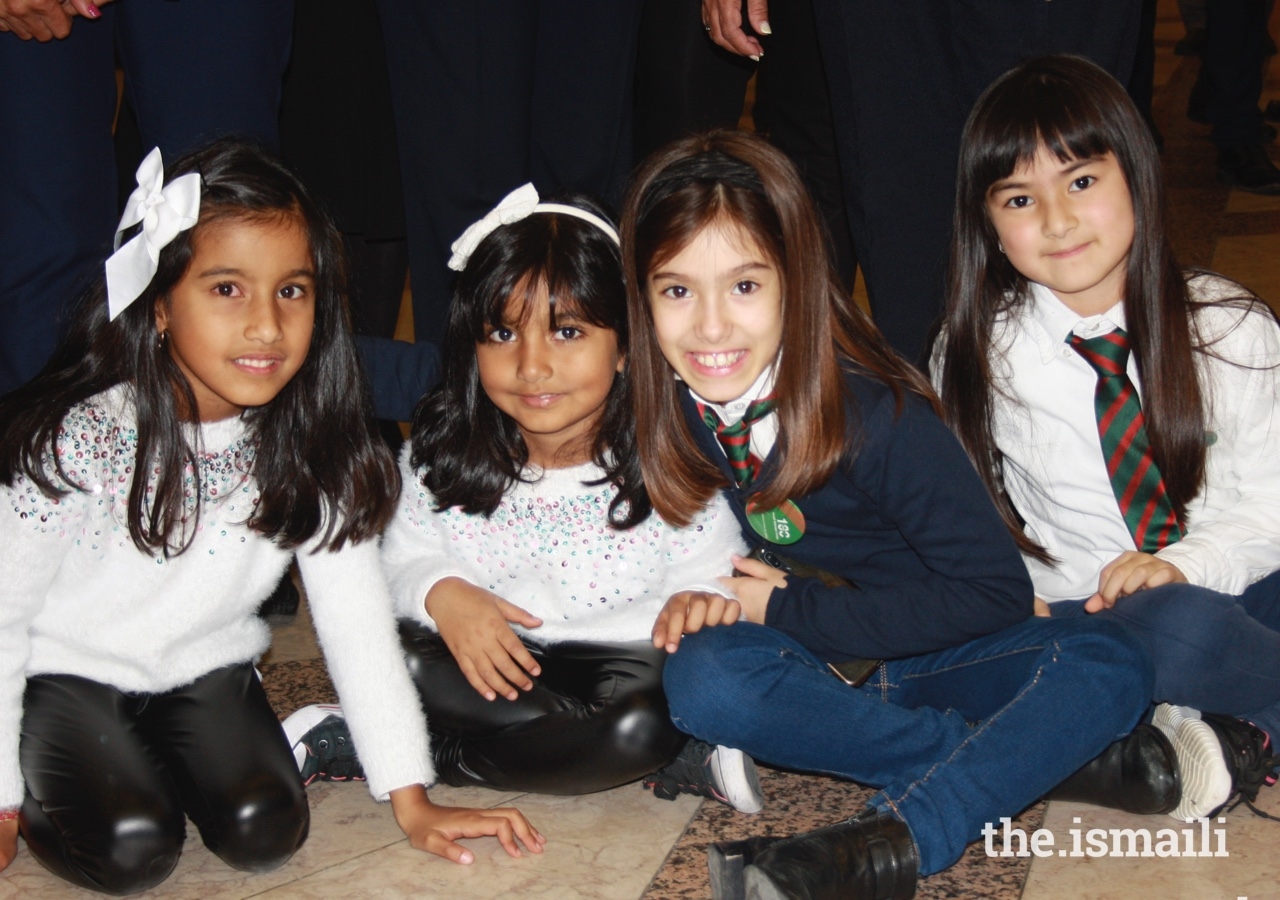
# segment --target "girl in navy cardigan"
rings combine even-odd
[[[815,211],[789,161],[763,141],[739,132],[714,132],[680,141],[647,160],[632,185],[623,221],[641,465],[654,507],[670,522],[685,522],[719,490],[725,490],[745,533],[767,559],[734,559],[741,577],[726,579],[742,607],[720,616],[696,603],[660,621],[653,640],[673,652],[663,680],[676,724],[701,738],[738,747],[768,763],[837,775],[882,788],[866,809],[840,824],[789,839],[716,845],[710,859],[717,897],[731,897],[753,880],[762,896],[912,896],[917,876],[948,868],[987,824],[1017,813],[1134,727],[1150,696],[1146,661],[1131,639],[1100,623],[1032,618],[1032,589],[1016,549],[961,447],[939,419],[936,398],[919,374],[890,350],[868,319],[837,289]]]

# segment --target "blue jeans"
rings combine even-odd
[[[1145,590],[1120,598],[1112,608],[1089,617],[1118,623],[1140,640],[1154,667],[1153,698],[1158,702],[1168,702],[1247,719],[1270,734],[1274,742],[1280,741],[1280,571],[1250,586],[1238,597],[1187,584],[1172,584]],[[1051,603],[1054,618],[1084,616],[1083,600]]]
[[[685,637],[665,668],[664,683],[674,721],[682,730],[708,741],[740,748],[760,761],[802,770],[828,773],[882,789],[869,805],[895,813],[908,824],[920,853],[920,874],[932,874],[953,864],[986,823],[1017,814],[1133,728],[1150,704],[1151,668],[1136,640],[1112,623],[1099,620],[1037,618],[951,649],[884,663],[862,688],[851,688],[832,675],[825,664],[798,642],[773,628],[747,623],[708,629]]]

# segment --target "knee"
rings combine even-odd
[[[1114,698],[1116,705],[1136,719],[1149,707],[1154,683],[1154,670],[1149,656],[1142,642],[1128,630],[1112,621],[1092,617],[1069,620],[1076,626],[1059,635],[1054,642],[1054,653],[1059,661],[1069,660],[1078,663],[1088,682],[1086,689]]]
[[[117,894],[131,894],[154,888],[166,879],[176,866],[185,836],[184,827],[142,818],[130,818],[116,820],[110,839],[109,855],[95,877],[101,891]]]
[[[185,820],[178,808],[116,809],[108,820],[98,822],[95,829],[77,829],[75,835],[62,829],[29,799],[24,808],[24,835],[34,856],[53,872],[81,887],[114,895],[134,894],[155,888],[171,874],[180,856],[185,834]]]
[[[229,865],[237,869],[252,872],[263,872],[275,869],[287,862],[306,840],[309,830],[309,808],[301,782],[292,783],[287,780],[251,782],[222,808],[215,811],[210,823],[200,830],[207,847]]]
[[[659,690],[631,693],[615,703],[611,703],[596,718],[600,728],[597,737],[600,747],[607,748],[607,756],[615,761],[621,771],[616,783],[624,783],[652,772],[671,762],[686,740],[672,722],[668,706]]]
[[[1137,593],[1124,598],[1113,608],[1111,616],[1139,635],[1150,648],[1152,654],[1161,658],[1163,664],[1178,666],[1187,663],[1206,648],[1229,646],[1233,635],[1238,633],[1241,620],[1249,617],[1234,597],[1188,584],[1172,584]],[[1189,659],[1179,660],[1179,654],[1193,654]]]
[[[684,637],[677,651],[667,660],[663,675],[663,683],[673,720],[681,730],[703,737],[720,732],[723,726],[740,724],[742,710],[758,707],[761,697],[775,680],[784,676],[796,663],[809,664],[808,660],[792,649],[770,629],[749,623],[740,623],[732,626],[711,628]]]

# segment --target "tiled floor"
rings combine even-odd
[[[473,805],[518,804],[550,839],[544,855],[512,861],[490,840],[469,842],[478,858],[465,868],[414,851],[406,845],[386,805],[375,804],[360,785],[314,785],[310,790],[313,815],[311,838],[299,854],[277,873],[251,876],[229,870],[192,838],[176,873],[153,896],[171,898],[396,898],[422,895],[455,898],[640,898],[704,897],[699,843],[716,833],[784,829],[793,821],[819,823],[847,814],[853,788],[778,774],[765,781],[776,818],[751,820],[725,810],[700,811],[696,800],[658,801],[635,785],[583,798],[506,795],[474,789],[433,789],[436,800]],[[978,845],[969,854],[974,874],[926,881],[920,896],[1041,900],[1069,898],[1280,898],[1280,824],[1256,818],[1241,807],[1214,824],[1213,849],[1225,849],[1227,856],[1186,858],[1069,856],[1076,832],[1087,851],[1089,829],[1145,829],[1158,848],[1161,829],[1182,827],[1168,817],[1136,817],[1077,804],[1051,803],[1042,824],[1054,834],[1054,855],[991,865]],[[1238,279],[1280,309],[1280,200],[1230,191],[1215,184],[1207,127],[1186,122],[1183,112],[1197,62],[1173,56],[1170,48],[1183,33],[1174,0],[1160,0],[1155,117],[1166,139],[1166,164],[1174,243],[1184,263],[1211,267]],[[268,682],[300,702],[326,699],[327,686],[315,680],[317,649],[304,611],[293,624],[279,629],[266,669]],[[0,877],[0,897],[36,900],[97,896],[72,889],[47,874],[22,847],[14,865]],[[1280,64],[1272,62],[1264,100],[1280,98]],[[1280,787],[1264,790],[1261,807],[1280,816]],[[1038,806],[1016,823],[1029,833],[1040,824]],[[1280,34],[1280,9],[1273,15],[1272,34]]]

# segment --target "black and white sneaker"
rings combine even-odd
[[[1198,710],[1167,704],[1158,704],[1154,712],[1152,724],[1168,738],[1175,750],[1182,786],[1181,801],[1168,815],[1182,821],[1206,817],[1226,803],[1232,792],[1232,776],[1223,753],[1223,746],[1214,730],[1202,717]]]
[[[364,781],[365,777],[340,706],[334,705],[310,705],[297,710],[282,723],[305,786],[315,781]]]
[[[1262,786],[1276,783],[1275,769],[1280,763],[1280,758],[1275,755],[1269,736],[1266,732],[1247,721],[1226,715],[1204,713],[1202,719],[1214,732],[1219,740],[1231,779],[1230,793],[1223,805],[1230,804],[1229,810],[1243,803],[1258,816],[1271,819],[1277,818],[1254,806]],[[1216,808],[1210,815],[1218,813]]]
[[[717,800],[743,813],[754,814],[762,811],[763,801],[757,769],[751,757],[739,750],[723,746],[716,746],[692,738],[672,763],[643,780],[644,787],[651,789],[658,798],[672,800],[681,793],[697,795]]]

